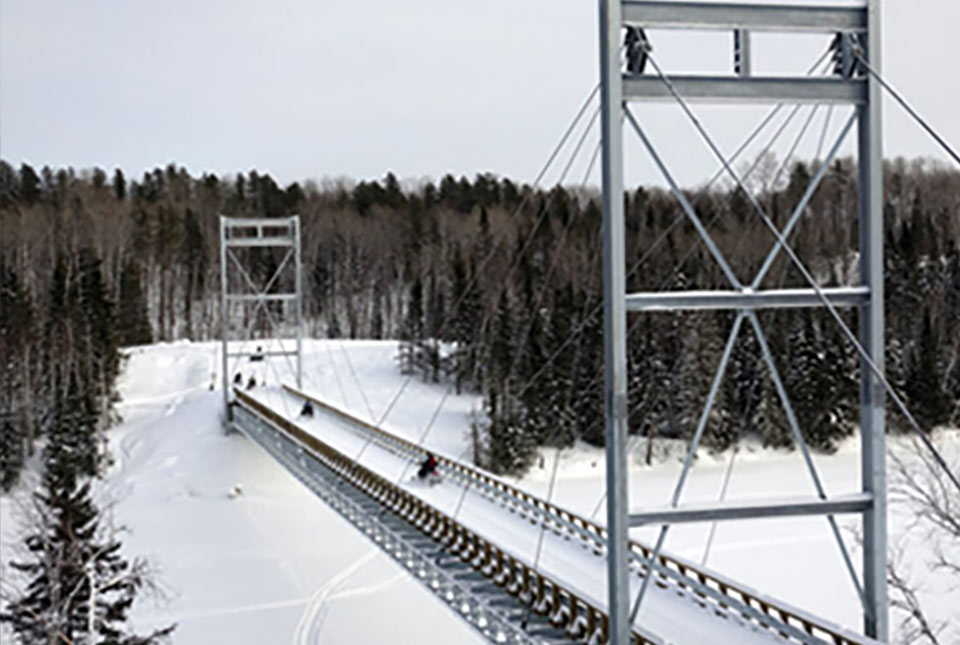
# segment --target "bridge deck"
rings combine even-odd
[[[418,497],[451,515],[471,529],[530,564],[534,561],[540,529],[537,525],[474,490],[448,479],[439,486],[427,486],[413,480],[417,465],[374,442],[367,445],[367,438],[348,422],[318,407],[314,419],[296,418],[303,400],[277,388],[261,388],[250,392],[259,401],[347,455],[355,455],[363,451],[360,461],[363,465],[391,481],[398,482]],[[747,643],[785,643],[784,639],[743,619],[733,612],[718,612],[715,606],[704,607],[695,596],[671,584],[651,585],[641,617],[643,628],[669,642],[684,643],[728,642]],[[546,530],[539,566],[541,570],[561,583],[579,591],[584,598],[600,606],[606,605],[606,582],[604,560],[583,542]],[[635,591],[639,588],[641,577],[631,576]]]

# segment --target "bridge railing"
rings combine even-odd
[[[550,624],[563,631],[573,641],[600,644],[608,643],[609,624],[606,612],[506,550],[467,528],[456,520],[403,488],[361,465],[243,391],[235,390],[236,404],[259,417],[290,438],[354,486],[443,546],[449,552],[517,599],[519,604],[548,619]],[[662,645],[662,641],[652,635],[633,631],[633,645]]]
[[[831,623],[717,573],[708,571],[681,557],[660,553],[653,568],[656,577],[653,582],[663,589],[672,584],[681,591],[695,596],[695,601],[725,614],[733,613],[798,643],[825,642],[840,645],[873,645],[878,641]],[[564,530],[578,537],[599,556],[605,554],[607,535],[606,528],[593,521],[519,488],[487,472],[456,459],[434,453],[440,468],[458,478],[475,484],[489,496],[502,502],[510,511],[530,516],[533,523],[542,522],[555,531]],[[380,444],[397,448],[411,456],[425,457],[427,450],[411,441],[395,435],[302,391],[283,385],[284,390],[362,428],[376,438]],[[630,554],[639,575],[646,575],[651,567],[652,547],[631,538],[629,544]]]

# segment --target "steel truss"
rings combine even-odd
[[[797,6],[639,0],[600,0],[600,52],[602,133],[607,494],[609,608],[613,643],[626,643],[651,576],[647,574],[631,610],[627,548],[629,527],[652,523],[663,524],[651,560],[656,562],[671,523],[808,515],[826,516],[863,607],[865,635],[882,640],[888,639],[886,568],[886,498],[884,389],[871,367],[883,367],[882,158],[880,84],[855,66],[856,57],[865,57],[872,69],[880,70],[880,0],[870,0],[864,7]],[[737,313],[669,507],[630,514],[627,493],[627,411],[626,311],[667,311],[685,309],[729,309]],[[738,335],[746,321],[751,327],[818,496],[810,500],[775,500],[691,507],[679,506],[683,488]],[[862,474],[861,491],[828,500],[755,310],[786,307],[827,307],[836,317],[836,307],[854,307],[860,315],[859,341],[866,352],[861,358],[861,405]],[[687,105],[687,101],[851,105],[855,108],[782,230],[776,228]],[[730,291],[647,293],[626,293],[623,193],[623,121],[627,121],[663,175],[688,218],[730,284]],[[627,101],[675,101],[689,117],[736,184],[743,188],[757,213],[777,238],[757,274],[747,283],[741,282],[658,154]],[[762,282],[782,250],[807,278],[811,277],[786,242],[854,124],[858,131],[860,285],[825,290],[812,282],[809,289],[761,290]],[[831,78],[751,76],[750,31],[837,33],[838,74]],[[667,76],[654,59],[644,29],[694,29],[729,30],[735,32],[735,76]],[[863,576],[861,581],[833,516],[840,513],[860,513],[863,521]],[[644,49],[640,56],[627,52],[628,72],[624,72],[621,57],[621,35],[624,27],[637,30],[627,42]]]
[[[221,291],[222,385],[225,409],[228,420],[232,412],[230,404],[230,358],[283,356],[289,363],[291,355],[296,358],[295,366],[289,365],[296,375],[297,386],[302,388],[302,274],[300,224],[299,216],[283,218],[232,218],[220,215]],[[241,348],[235,352],[230,352],[231,324],[231,306],[237,303],[249,318],[249,322],[240,341],[250,340],[250,327],[261,312],[265,316],[268,326],[281,349],[254,352]],[[267,279],[265,286],[258,285],[234,249],[248,249],[253,248],[285,248],[286,253],[274,272]],[[279,303],[288,312],[292,307],[296,334],[295,349],[287,350],[284,346],[278,321],[270,307],[270,303]],[[284,293],[275,291],[284,276],[292,272],[293,291]]]
[[[495,576],[489,566],[478,566],[479,560],[491,554],[490,548],[479,548],[463,527],[456,528],[457,537],[447,538],[443,535],[456,524],[451,520],[443,526],[420,513],[410,502],[412,496],[395,497],[364,468],[329,447],[324,452],[300,440],[289,423],[270,418],[270,412],[242,393],[238,393],[232,426],[255,442],[333,509],[348,521],[470,625],[488,642],[521,645],[546,645],[589,640],[592,635],[589,629],[582,637],[575,636],[579,622],[568,629],[550,612],[526,616],[522,603],[536,587],[534,581],[526,579],[499,584],[489,579]],[[571,606],[569,615],[576,616],[577,610]],[[644,645],[655,641],[643,640]]]

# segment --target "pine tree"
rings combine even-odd
[[[30,388],[31,353],[35,338],[35,325],[33,307],[29,293],[23,288],[15,271],[0,258],[0,369],[0,422],[2,429],[0,436],[0,488],[8,489],[16,482],[25,459],[32,447],[32,399],[34,395]]]
[[[143,561],[128,562],[120,553],[121,544],[102,522],[100,513],[92,499],[89,483],[77,478],[69,444],[61,442],[55,434],[45,452],[45,469],[42,490],[35,495],[35,516],[24,541],[27,557],[10,565],[25,578],[25,586],[0,615],[0,621],[9,623],[18,641],[24,644],[88,643],[92,645],[151,645],[165,639],[173,630],[174,625],[141,637],[128,631],[127,616],[138,591],[149,581]],[[73,434],[68,428],[61,428],[61,435]]]
[[[434,383],[439,382],[441,370],[441,345],[450,331],[446,321],[446,295],[441,276],[435,271],[431,271],[428,275],[425,300],[425,318],[424,329],[421,340],[416,352],[416,362],[424,379]]]
[[[528,469],[533,460],[536,453],[536,443],[531,435],[525,429],[525,420],[522,414],[516,411],[509,411],[491,417],[491,422],[487,429],[487,462],[494,473],[515,475],[522,473]]]
[[[180,266],[185,271],[183,295],[183,308],[185,320],[185,336],[191,340],[195,340],[195,333],[193,315],[193,306],[198,294],[203,292],[204,286],[204,278],[207,272],[208,259],[206,246],[199,220],[191,208],[186,208],[183,224],[183,237],[181,243],[181,255]]]
[[[127,188],[126,180],[122,171],[120,168],[116,168],[114,173],[112,185],[115,197],[118,201],[122,201],[126,198]]]
[[[473,339],[478,321],[476,317],[477,309],[476,285],[469,282],[465,263],[459,245],[456,245],[450,268],[451,280],[449,300],[452,304],[452,339],[456,346],[449,357],[447,371],[454,377],[457,395],[461,392],[465,380],[469,380],[473,372]]]
[[[76,336],[80,353],[79,373],[90,396],[94,397],[95,410],[106,413],[114,396],[113,385],[119,372],[120,360],[116,338],[115,305],[109,297],[101,269],[101,263],[92,250],[83,248],[78,255],[77,279],[74,285],[76,290],[73,295],[80,315]]]
[[[411,374],[418,368],[418,354],[423,341],[423,287],[419,275],[411,285],[409,297],[407,304],[406,313],[401,332],[401,339],[398,358],[401,374]]]
[[[135,345],[148,344],[152,342],[152,332],[149,322],[146,299],[142,286],[141,270],[138,262],[133,258],[128,258],[121,270],[120,277],[118,307],[116,324],[117,336],[117,344],[121,347]]]
[[[952,402],[946,390],[942,372],[942,367],[939,353],[940,341],[934,329],[929,310],[924,310],[922,331],[913,354],[908,373],[905,389],[911,411],[925,430],[930,430],[937,425],[945,423],[950,417],[952,412]]]
[[[42,193],[40,177],[36,173],[30,165],[24,163],[21,167],[20,172],[20,188],[19,193],[20,199],[20,203],[27,207],[33,206],[40,198]]]
[[[577,393],[573,398],[572,405],[579,437],[586,442],[599,447],[605,444],[605,431],[603,421],[604,397],[603,328],[601,314],[590,315],[582,324],[581,345],[578,349],[578,361],[575,369],[573,390]],[[595,309],[595,303],[589,300],[583,309],[588,312]]]

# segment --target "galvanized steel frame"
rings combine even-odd
[[[229,358],[257,355],[268,356],[296,356],[295,370],[298,387],[302,387],[302,308],[303,300],[300,220],[298,215],[284,218],[233,218],[220,215],[221,357],[222,385],[225,413],[228,421],[231,413]],[[292,351],[287,350],[281,345],[281,349],[258,353],[241,351],[229,353],[230,332],[229,321],[229,307],[232,302],[254,302],[253,317],[260,311],[265,312],[272,330],[279,335],[277,322],[266,305],[270,302],[293,302],[296,331],[296,348]],[[229,250],[233,248],[262,248],[279,247],[290,249],[263,289],[258,287],[235,254]],[[294,265],[294,291],[290,293],[270,293],[272,286],[282,274],[291,258]],[[229,267],[231,262],[249,289],[239,293],[230,292]],[[232,235],[232,231],[245,231],[240,236]]]
[[[603,134],[603,196],[607,474],[607,510],[610,545],[608,567],[612,642],[626,642],[631,622],[625,561],[620,547],[629,541],[625,443],[626,357],[625,310],[736,309],[738,314],[671,504],[676,507],[698,441],[729,358],[731,345],[745,317],[752,325],[819,496],[816,504],[767,504],[763,513],[781,515],[808,513],[826,514],[863,604],[865,634],[885,641],[888,636],[886,577],[886,510],[884,400],[882,385],[864,365],[861,369],[862,490],[854,503],[844,505],[828,502],[754,310],[771,307],[822,306],[825,298],[834,305],[857,307],[860,313],[860,339],[873,361],[882,368],[883,346],[882,171],[880,85],[873,76],[821,79],[794,77],[750,77],[749,66],[737,76],[675,76],[622,74],[619,57],[621,27],[626,24],[649,28],[733,30],[749,53],[749,31],[764,30],[792,32],[855,33],[865,45],[871,67],[880,68],[880,0],[869,0],[866,7],[797,6],[636,0],[600,0],[600,67]],[[664,100],[757,103],[772,102],[850,104],[856,108],[780,234],[785,238],[799,219],[854,122],[858,124],[858,157],[860,161],[860,226],[861,284],[855,287],[764,292],[757,289],[782,247],[777,242],[748,288],[741,284],[625,103],[632,100]],[[622,120],[626,116],[735,291],[726,292],[693,292],[662,294],[627,294],[624,289]],[[864,544],[862,587],[832,514],[842,509],[863,514]],[[703,508],[700,513],[720,520],[756,516],[756,508]],[[658,516],[679,521],[695,516],[681,509]],[[650,559],[658,561],[667,528],[665,524]],[[645,580],[635,610],[649,581]]]

